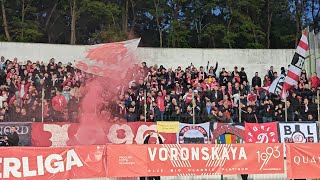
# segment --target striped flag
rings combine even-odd
[[[271,93],[279,96],[284,100],[287,95],[286,91],[283,90],[283,86],[285,82],[284,83],[286,76],[287,75],[282,74],[274,80],[270,86],[266,87],[262,87],[261,89],[265,90]]]
[[[303,31],[302,36],[298,45],[295,53],[289,68],[288,71],[287,75],[285,78],[283,86],[283,92],[285,92],[291,89],[292,87],[297,85],[299,81],[301,73],[301,72],[304,66],[306,55],[308,48],[308,43],[307,32],[305,31]]]

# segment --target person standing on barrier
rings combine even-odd
[[[144,140],[144,144],[155,144],[160,143],[158,144],[163,144],[163,142],[160,136],[159,135],[158,131],[157,131],[156,135],[158,142],[157,141],[155,142],[150,140],[150,136],[151,138],[154,133],[155,135],[155,132],[151,132],[146,136]],[[148,177],[147,176],[147,180],[160,180],[160,176],[154,176],[150,177]],[[145,180],[146,178],[144,177],[140,177],[140,180]]]

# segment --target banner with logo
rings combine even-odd
[[[168,145],[164,144],[154,145],[107,145],[107,163],[113,165],[107,166],[107,177],[122,177],[124,174],[129,177],[150,176],[179,176],[202,175],[233,174],[267,174],[284,173],[283,148],[281,144],[252,144],[218,144],[214,145],[198,144],[174,144]]]
[[[197,124],[192,124],[180,123],[179,127],[179,131],[177,134],[177,143],[180,144],[208,144],[209,142],[209,134],[210,124],[208,121],[207,123]]]
[[[244,124],[232,123],[214,123],[212,124],[211,133],[212,133],[211,138],[211,142],[214,144],[229,144],[244,143],[245,139],[245,129],[243,125]]]
[[[105,146],[78,146],[74,147],[52,148],[26,147],[14,148],[6,147],[0,148],[1,159],[0,170],[0,179],[33,179],[37,180],[42,179],[65,179],[84,178],[105,177],[106,173],[104,164],[105,160],[104,152],[105,150]]]
[[[156,123],[132,122],[134,123],[109,123],[111,124],[99,123],[32,123],[32,145],[40,147],[58,147],[78,145],[96,145],[109,143],[118,144],[143,144],[146,137],[150,132],[156,132],[157,128]],[[167,134],[169,133],[159,133],[160,137],[164,143],[176,143],[176,133]],[[149,141],[158,141],[157,134],[153,133]]]
[[[271,122],[269,123],[245,123],[245,129],[246,143],[277,143],[278,141],[278,132],[277,123],[275,122]]]
[[[286,144],[287,156],[287,174],[288,178],[293,179],[319,178],[320,176],[320,170],[319,172],[320,164],[320,153],[319,148],[320,150],[320,145],[319,143],[313,144],[315,143],[306,143],[302,144]]]
[[[8,122],[2,123],[0,123],[0,138],[2,138],[6,136],[10,133],[10,129],[13,125],[14,126],[17,128],[17,133],[19,136],[19,146],[31,146],[31,129],[32,131],[31,123],[25,122],[27,123],[21,122],[14,123]]]
[[[305,142],[313,143],[317,143],[318,141],[318,130],[317,123],[315,122],[309,122],[293,123],[289,122],[291,123],[279,123],[279,130],[280,142],[283,143],[307,143]]]

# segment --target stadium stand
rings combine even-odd
[[[193,123],[193,115],[196,123],[212,121],[213,122],[258,122],[285,121],[284,107],[286,102],[288,110],[288,121],[312,121],[317,119],[316,92],[319,87],[320,81],[316,74],[308,78],[305,71],[301,75],[299,85],[291,93],[285,102],[261,88],[266,87],[279,75],[287,72],[283,67],[278,73],[271,66],[266,75],[257,73],[249,80],[244,67],[236,67],[232,70],[219,67],[218,61],[214,66],[209,66],[209,62],[204,66],[199,67],[190,66],[185,69],[178,67],[174,69],[156,65],[150,66],[144,63],[129,70],[126,78],[131,79],[130,83],[119,92],[118,96],[111,103],[99,104],[96,112],[101,113],[108,111],[114,116],[115,121],[126,121],[130,122],[141,121],[153,122],[157,121],[176,120],[187,123]],[[10,60],[1,57],[0,70],[1,70],[0,83],[1,87],[0,106],[1,110],[0,121],[7,122],[37,122],[42,121],[42,102],[43,104],[43,117],[45,122],[53,122],[64,121],[77,122],[81,110],[79,105],[85,93],[84,84],[95,77],[74,68],[71,63],[64,65],[60,62],[56,63],[53,57],[48,64],[28,61],[22,65],[17,58]]]

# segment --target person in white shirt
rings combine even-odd
[[[3,101],[4,103],[7,99],[8,98],[6,93],[4,92],[6,91],[3,91],[0,97],[0,106],[1,110],[3,107]]]

